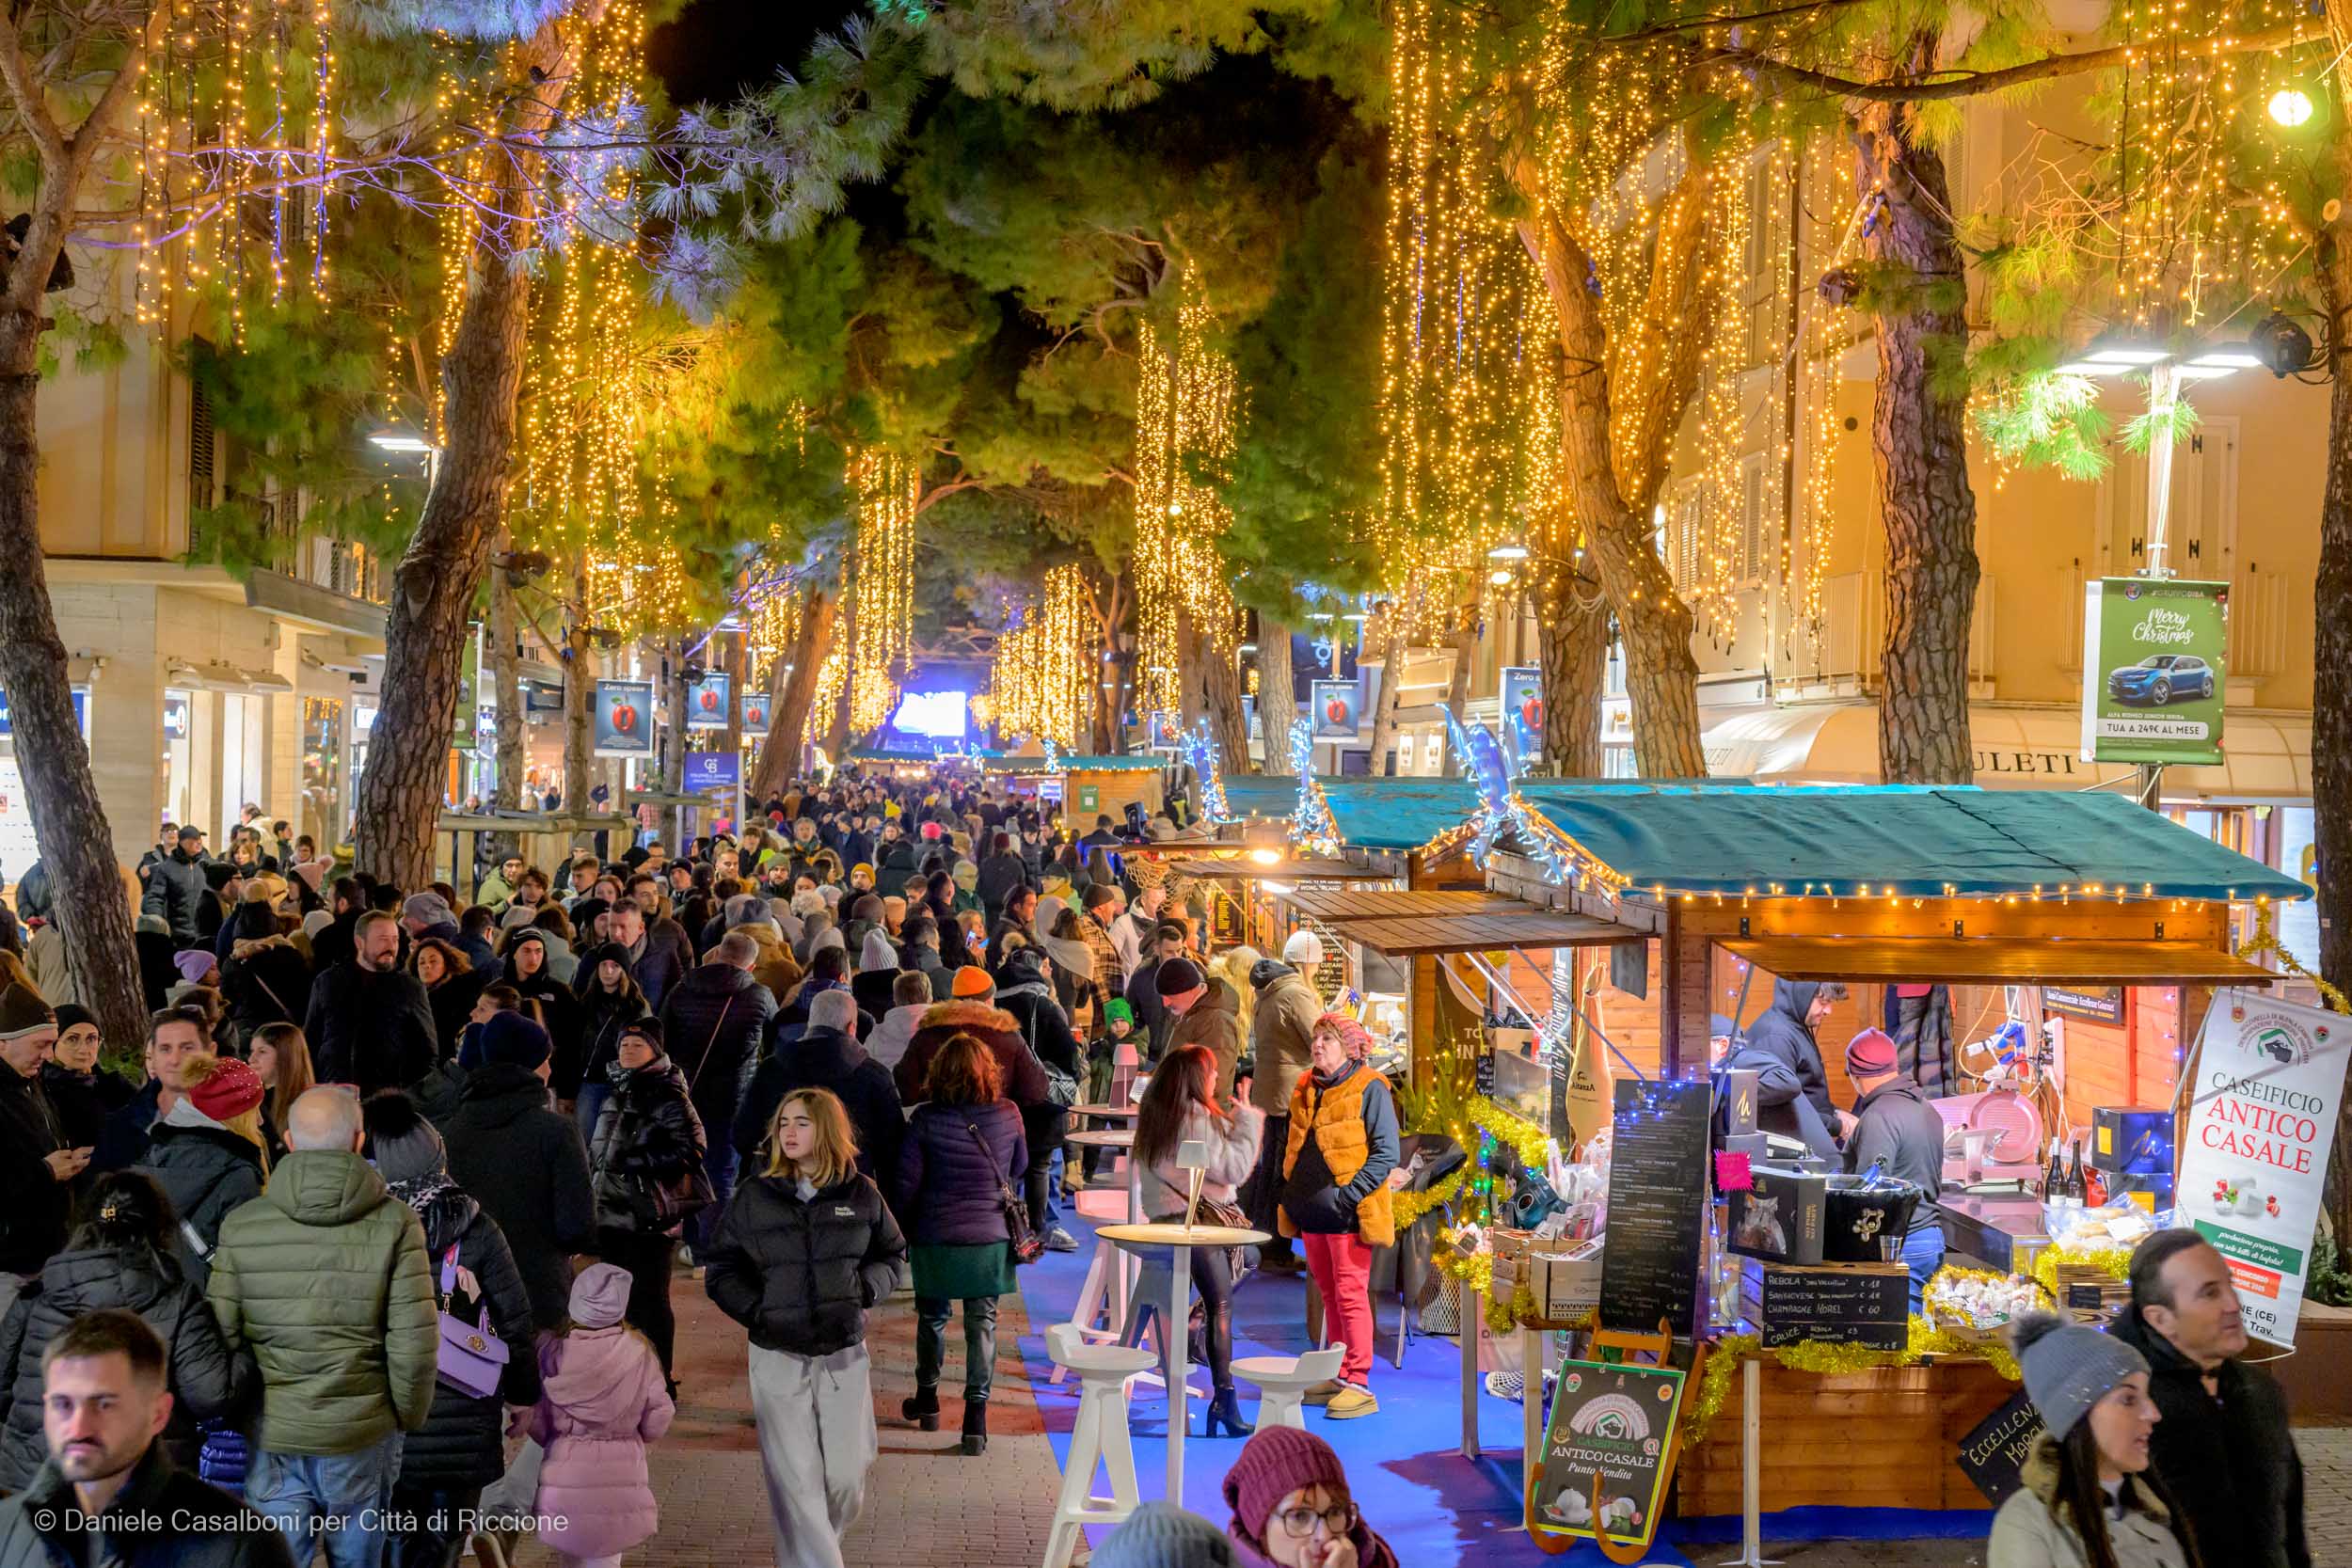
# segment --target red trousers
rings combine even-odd
[[[1326,1343],[1344,1343],[1341,1381],[1367,1387],[1374,1356],[1375,1323],[1369,1290],[1373,1248],[1356,1233],[1308,1234],[1301,1237],[1309,1270],[1324,1303]]]

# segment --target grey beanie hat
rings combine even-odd
[[[2068,1323],[2051,1313],[2031,1313],[2021,1316],[2010,1331],[2026,1392],[2053,1437],[2061,1441],[2099,1401],[2131,1375],[2149,1371],[2147,1361],[2136,1348],[2101,1330]]]
[[[731,929],[748,924],[771,921],[771,912],[767,901],[755,895],[744,894],[730,896],[723,905],[726,928]]]
[[[368,1154],[379,1176],[388,1185],[444,1173],[446,1166],[446,1148],[440,1133],[404,1093],[389,1091],[372,1096],[362,1108],[367,1135]]]
[[[1232,1568],[1237,1561],[1231,1540],[1208,1519],[1157,1498],[1140,1505],[1092,1554],[1093,1568]]]

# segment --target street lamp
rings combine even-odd
[[[443,449],[422,436],[395,426],[374,431],[367,439],[381,451],[393,453],[424,455],[428,493],[437,482],[438,462]]]

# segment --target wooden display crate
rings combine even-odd
[[[1983,1510],[1988,1504],[1955,1461],[1961,1439],[2017,1388],[1980,1360],[1951,1358],[1915,1366],[1828,1375],[1790,1370],[1768,1354],[1761,1357],[1761,1510],[1766,1513],[1806,1505],[1938,1511]],[[1675,1513],[1681,1517],[1736,1515],[1741,1511],[1741,1377],[1736,1369],[1725,1399],[1702,1442],[1683,1449],[1677,1470]]]

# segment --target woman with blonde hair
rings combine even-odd
[[[857,1170],[854,1134],[844,1104],[830,1091],[807,1087],[786,1094],[769,1126],[766,1170],[738,1188],[704,1259],[709,1298],[750,1332],[750,1380],[779,1568],[841,1568],[841,1537],[862,1510],[866,1475],[878,1451],[864,1315],[896,1290],[906,1264],[907,1245],[877,1185]]]
[[[152,1131],[143,1168],[156,1180],[180,1219],[181,1260],[187,1276],[200,1287],[207,1283],[222,1223],[230,1212],[262,1193],[269,1172],[268,1144],[260,1120],[266,1086],[248,1064],[236,1058],[198,1053],[184,1058],[181,1069],[183,1092]]]

